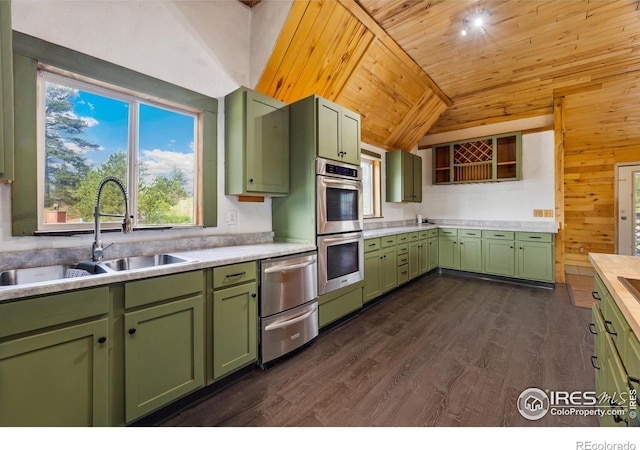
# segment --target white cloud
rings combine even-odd
[[[151,150],[141,150],[141,152],[147,174],[147,181],[158,176],[169,176],[175,169],[179,169],[184,173],[186,181],[186,189],[190,191],[193,189],[194,165],[194,153],[187,154],[157,149]]]
[[[82,117],[80,118],[86,126],[91,127],[97,126],[99,123],[99,121],[94,118],[90,117]]]

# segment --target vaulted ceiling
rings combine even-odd
[[[622,139],[629,135],[638,136],[637,87],[640,82],[640,15],[638,3],[626,0],[543,1],[501,0],[460,0],[402,1],[372,0],[306,1],[296,0],[257,89],[289,103],[315,92],[362,114],[362,140],[385,148],[412,149],[423,135],[552,113],[554,96],[579,95],[587,99],[583,103],[601,107],[576,109],[573,124],[582,124],[579,114]],[[464,18],[481,9],[488,13],[482,33],[470,31],[466,37],[461,35]]]

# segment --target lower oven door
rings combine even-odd
[[[318,335],[318,308],[317,301],[313,301],[306,304],[284,312],[271,316],[261,318],[261,343],[260,362],[261,366],[287,353],[296,349],[310,341]]]
[[[318,294],[322,295],[357,282],[364,279],[364,243],[362,231],[354,233],[338,234],[317,237],[318,253]]]

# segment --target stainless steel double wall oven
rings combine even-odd
[[[320,158],[316,159],[317,213],[318,283],[318,294],[322,295],[362,280],[364,270],[362,192],[362,176],[361,167]]]

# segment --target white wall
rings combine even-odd
[[[266,59],[251,54],[251,10],[236,0],[196,1],[133,1],[19,0],[12,0],[13,29],[102,59],[219,99],[218,150],[218,228],[137,233],[114,238],[122,242],[147,240],[172,239],[183,236],[267,232],[271,231],[271,202],[268,198],[264,203],[241,203],[234,197],[224,195],[224,96],[242,85],[248,86],[250,82],[251,64],[266,64]],[[93,236],[55,238],[11,237],[11,214],[10,185],[0,185],[0,251],[10,251],[90,245]],[[270,20],[284,22],[290,6],[289,1],[262,7],[263,17],[258,23]],[[262,31],[260,45],[255,44],[256,52],[272,50],[280,30],[269,33]],[[229,210],[237,211],[237,225],[227,225],[224,218]],[[256,67],[256,72],[262,73],[262,68]]]
[[[533,209],[555,209],[554,158],[554,138],[552,130],[523,135],[522,161],[523,177],[522,181],[449,185],[432,185],[431,149],[420,150],[416,153],[423,157],[423,200],[420,211],[425,218],[442,219],[528,221],[545,221],[554,222],[556,218],[533,218]]]

